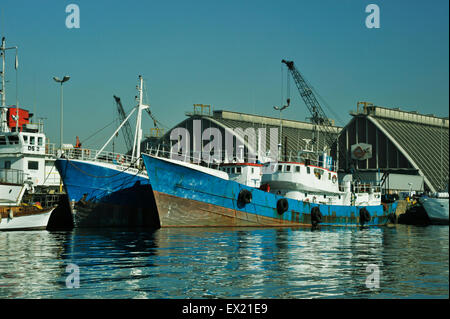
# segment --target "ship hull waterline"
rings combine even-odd
[[[396,208],[397,203],[373,206],[348,206],[317,204],[288,199],[288,210],[280,214],[277,209],[277,202],[284,197],[246,186],[233,181],[227,180],[181,165],[166,160],[143,154],[144,163],[151,181],[161,227],[225,227],[248,226],[253,227],[296,226],[312,226],[311,212],[314,207],[318,207],[322,215],[321,225],[350,227],[361,226],[359,212],[362,207],[366,208],[370,215],[370,221],[365,222],[363,226],[382,226],[387,224]],[[240,203],[238,199],[240,192],[244,189],[252,193],[252,201],[247,204]]]

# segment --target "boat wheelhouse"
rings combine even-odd
[[[261,188],[285,197],[301,201],[333,205],[347,205],[366,206],[380,205],[381,201],[381,187],[376,185],[367,183],[357,183],[345,177],[340,180],[334,166],[324,165],[320,159],[316,165],[307,165],[311,161],[297,162],[279,162],[273,165],[269,173],[263,174],[261,180]],[[329,157],[324,154],[322,158]]]
[[[251,187],[259,188],[261,184],[261,180],[262,172],[263,165],[255,163],[224,163],[226,164],[221,164],[219,169],[227,173],[229,177],[229,179],[248,186]]]
[[[9,119],[7,126],[0,131],[0,168],[5,169],[19,170],[23,172],[25,181],[34,189],[45,188],[57,191],[61,184],[61,180],[59,174],[54,166],[56,158],[56,150],[54,144],[48,143],[46,136],[43,132],[43,123],[34,124],[30,122],[31,115],[27,110],[19,109],[20,113],[26,119],[16,128],[16,123],[10,120],[17,114],[17,107],[9,107],[7,108],[2,108],[2,114],[5,113]]]

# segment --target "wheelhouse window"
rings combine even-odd
[[[11,161],[5,161],[4,166],[5,169],[11,169]]]
[[[286,171],[289,172],[291,171],[291,166],[289,165],[286,166]]]
[[[35,137],[34,136],[30,136],[30,143],[31,145],[35,145]]]
[[[8,138],[9,142],[11,145],[18,144],[19,142],[19,137],[16,135],[12,135],[14,136],[9,136]]]
[[[310,167],[307,167],[307,174],[310,174]]]
[[[296,172],[300,172],[300,166],[296,166],[295,169]]]
[[[278,165],[278,171],[280,171],[281,173],[282,169],[282,165]]]
[[[41,146],[43,145],[43,138],[42,137],[38,137],[38,145]]]
[[[242,170],[241,167],[237,167],[237,173],[240,174]]]
[[[37,161],[28,161],[28,169],[33,170],[38,170],[39,168],[39,162]]]
[[[28,135],[23,135],[24,143],[27,144],[28,144]]]
[[[6,137],[4,136],[0,136],[0,145],[6,145]]]

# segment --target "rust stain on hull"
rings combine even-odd
[[[276,226],[310,226],[306,224],[284,220],[280,218],[273,218],[262,216],[233,209],[221,207],[206,203],[189,199],[182,198],[154,191],[154,195],[158,211],[161,227],[178,227],[182,226],[187,227],[225,227],[248,226],[261,226],[265,227]]]
[[[245,212],[235,209],[226,208],[199,201],[182,198],[167,194],[154,191],[154,196],[159,216],[160,223],[160,227],[261,227],[278,227],[282,226],[289,227],[311,227],[311,218],[310,214],[293,211],[289,211],[284,214],[291,214],[291,220],[287,220],[280,218],[273,218]],[[332,223],[341,222],[344,224],[336,225],[322,225],[328,227],[360,227],[357,217],[338,217],[330,215],[324,216],[323,223]],[[353,222],[353,224],[346,224],[349,222]],[[380,226],[378,225],[367,225],[370,226]]]

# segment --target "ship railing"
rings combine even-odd
[[[53,143],[46,143],[45,146],[45,154],[49,156],[57,156],[57,152],[58,150],[57,146]]]
[[[352,183],[351,188],[353,193],[381,193],[381,187],[378,183],[368,182],[366,183]],[[345,185],[340,183],[339,188],[341,192],[345,191]]]
[[[226,163],[231,163],[224,160],[228,153],[227,151],[223,150],[218,150],[215,156],[205,153],[200,152],[196,156],[192,155],[192,152],[185,152],[184,154],[170,151],[170,146],[165,147],[156,145],[146,148],[146,153],[156,156],[160,157],[176,159],[180,159],[183,161],[191,163],[199,163],[204,166],[215,166]],[[316,159],[305,158],[302,156],[292,156],[284,157],[284,156],[279,159],[279,161],[294,162],[302,163],[306,165],[315,166],[319,168],[328,169],[332,171],[336,172],[337,170],[335,163],[330,167],[323,167],[323,162]],[[243,162],[241,159],[236,156],[233,156],[233,160],[230,162]],[[244,163],[249,159],[244,155]],[[216,161],[215,158],[221,159]]]
[[[281,155],[280,153],[280,160],[286,161],[289,162],[298,162],[303,163],[306,165],[316,166],[325,168],[335,172],[337,171],[336,161],[333,160],[333,163],[330,165],[324,165],[327,167],[324,167],[323,161],[318,159],[318,156],[323,154],[322,153],[318,153],[314,152],[315,153],[301,151],[297,152],[290,151],[288,155]]]
[[[21,170],[13,169],[0,169],[0,183],[15,184],[23,184],[24,180],[25,173]]]
[[[155,147],[151,147],[146,150],[147,154],[162,158],[174,159],[183,161],[188,163],[192,163],[211,168],[218,168],[223,161],[214,160],[216,159],[211,155],[207,155],[193,156],[186,154],[188,153],[183,154],[176,152],[172,152],[164,148]],[[222,152],[219,151],[220,155],[217,157],[222,158]]]
[[[130,167],[138,169],[142,169],[141,159],[139,158],[133,157],[130,155],[120,153],[105,151],[100,152],[99,150],[88,149],[82,148],[74,148],[72,149],[64,150],[64,154],[63,157],[69,159],[83,160],[90,161],[107,163],[124,166]]]

